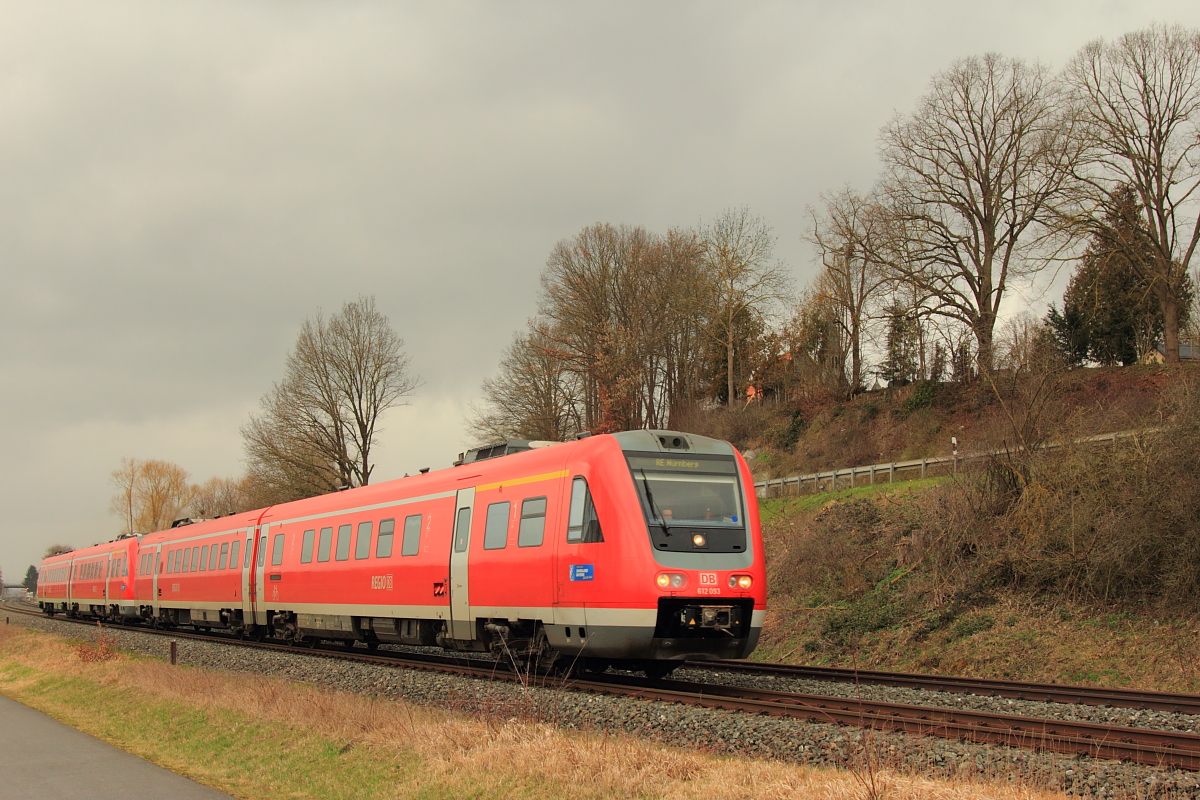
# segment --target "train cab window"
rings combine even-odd
[[[301,563],[311,563],[313,555],[313,549],[315,534],[315,530],[310,529],[303,532],[302,544]]]
[[[355,547],[355,560],[367,559],[370,555],[373,522],[368,521],[359,523],[357,527],[357,533]]]
[[[511,509],[511,502],[490,503],[487,510],[484,538],[484,549],[488,550],[505,548],[507,543],[509,513]]]
[[[207,568],[207,564],[209,553],[209,546],[207,544],[201,548],[198,571],[205,571]]]
[[[518,547],[534,547],[543,545],[547,499],[543,497],[525,499],[522,503],[521,510],[521,516],[518,534]]]
[[[236,538],[232,543],[230,552],[229,563],[230,568],[234,568],[239,567],[239,559],[241,540]]]
[[[470,507],[458,509],[455,529],[454,552],[464,552],[468,549],[470,531],[471,511]]]
[[[391,556],[393,548],[393,542],[395,523],[395,519],[387,519],[380,522],[376,547],[376,558],[387,558]]]
[[[223,542],[220,546],[220,553],[218,565],[218,569],[223,570],[227,567],[229,551],[229,542]]]
[[[604,541],[599,522],[586,480],[582,476],[573,478],[571,501],[568,523],[567,541],[573,543],[592,543]]]
[[[128,558],[122,558],[121,563],[122,577],[128,577]]]
[[[281,565],[283,561],[284,549],[284,533],[279,533],[274,536],[272,547],[272,556],[271,561],[272,565]]]
[[[350,552],[351,525],[342,525],[338,527],[335,558],[339,561],[348,560]]]
[[[331,547],[333,530],[332,527],[321,528],[318,550],[317,562],[326,562],[330,560]]]
[[[218,550],[218,546],[214,543],[211,548],[211,552],[208,561],[208,570],[217,570]]]
[[[257,566],[262,567],[265,561],[267,541],[267,537],[265,534],[259,537],[258,547]]]
[[[420,548],[420,540],[423,518],[421,514],[406,516],[404,524],[401,554],[403,556],[415,556],[419,554]]]

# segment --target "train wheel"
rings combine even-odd
[[[649,661],[644,664],[642,668],[643,673],[649,678],[655,680],[665,679],[679,666],[679,662],[669,661]]]

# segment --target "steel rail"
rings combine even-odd
[[[686,668],[769,676],[775,676],[843,683],[882,685],[940,692],[1002,697],[1030,701],[1115,707],[1200,715],[1200,696],[1152,691],[993,679],[894,672],[864,669],[759,663],[739,660],[687,662]]]
[[[1145,764],[1200,771],[1200,735],[1195,734],[881,702],[765,690],[715,684],[649,679],[619,675],[579,677],[539,676],[533,678],[507,670],[501,662],[479,667],[480,660],[423,654],[366,653],[346,648],[303,649],[294,645],[239,639],[217,635],[125,626],[115,628],[167,636],[387,666],[447,672],[470,677],[517,682],[539,686],[780,716],[811,722],[840,724],[1063,753],[1124,760]],[[19,613],[43,617],[39,611],[9,608]],[[97,623],[70,618],[71,622],[91,625]]]

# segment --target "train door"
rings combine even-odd
[[[599,553],[595,546],[604,541],[586,477],[575,475],[567,486],[569,493],[565,499],[565,523],[549,534],[554,537],[557,557],[556,576],[555,620],[557,624],[587,627],[586,611],[588,603],[594,601],[597,572],[596,557]]]
[[[454,523],[454,532],[450,557],[449,580],[451,626],[450,638],[461,640],[475,639],[473,626],[470,616],[468,571],[469,561],[471,522],[475,488],[458,490]]]
[[[157,617],[159,613],[161,598],[161,590],[159,584],[159,576],[163,568],[162,561],[162,545],[155,545],[150,555],[151,560],[149,566],[151,577],[151,584],[150,603],[153,609],[153,613]]]
[[[241,531],[238,534],[243,548],[239,552],[239,567],[242,575],[241,588],[243,619],[244,624],[254,624],[254,585],[253,580],[254,560],[254,543],[253,528]]]
[[[270,524],[265,522],[259,526],[259,533],[256,543],[253,568],[254,572],[252,598],[254,605],[254,620],[256,624],[263,625],[267,624],[264,589],[265,585],[265,563]]]

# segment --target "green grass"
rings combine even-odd
[[[761,520],[763,525],[769,524],[782,517],[800,513],[815,511],[832,502],[871,497],[882,494],[905,494],[922,491],[936,485],[946,482],[950,477],[933,477],[918,480],[890,483],[879,483],[840,490],[801,495],[797,497],[785,497],[762,499],[758,501]]]
[[[82,679],[38,672],[9,663],[0,666],[0,692],[115,746],[213,788],[242,798],[396,798],[398,786],[416,775],[418,764],[415,756],[398,764],[394,754],[383,755],[366,746],[351,746],[296,727],[273,723],[265,724],[240,713],[147,698],[130,691]],[[439,793],[419,791],[411,797],[440,797]]]

